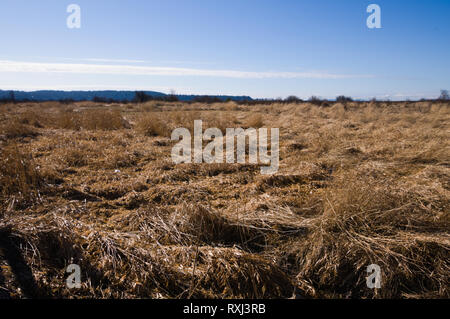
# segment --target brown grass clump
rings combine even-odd
[[[23,124],[33,126],[37,128],[43,128],[43,126],[42,122],[44,121],[43,117],[34,110],[31,110],[27,109],[26,111],[21,114],[20,115],[18,121]]]
[[[26,124],[23,123],[17,119],[12,120],[6,123],[0,127],[0,133],[4,135],[6,137],[10,139],[29,137],[34,137],[38,135],[38,134],[37,130],[33,126]]]
[[[91,130],[115,130],[127,127],[125,120],[122,117],[120,111],[116,110],[111,111],[99,110],[90,110],[82,113],[82,118],[81,122],[83,128]]]
[[[202,248],[195,257],[198,263],[197,270],[201,275],[199,280],[194,282],[195,286],[194,292],[201,287],[201,291],[205,291],[203,297],[224,298],[231,296],[235,298],[287,298],[292,295],[293,285],[289,277],[275,265],[262,258],[234,249],[222,249],[224,248],[206,249]],[[210,295],[211,290],[214,294]]]
[[[64,110],[60,110],[52,117],[51,122],[49,125],[51,127],[58,128],[75,130],[79,130],[81,127],[81,120],[78,114],[74,113],[72,109],[68,109]]]
[[[63,159],[64,163],[69,167],[80,167],[85,166],[89,164],[89,153],[82,149],[80,149],[76,146],[64,150]]]
[[[123,118],[119,110],[91,109],[87,109],[76,111],[71,108],[65,108],[67,109],[60,110],[47,121],[47,125],[51,127],[75,130],[85,129],[86,130],[116,130],[124,128],[130,128],[129,123],[125,120]]]
[[[444,234],[450,227],[448,210],[444,215],[438,214],[424,205],[422,196],[406,191],[399,191],[390,184],[385,184],[375,181],[356,181],[347,177],[343,185],[331,190],[323,199],[324,211],[322,216],[318,217],[306,241],[300,245],[299,268],[298,278],[300,285],[307,283],[312,284],[316,295],[338,297],[349,296],[358,298],[365,297],[396,298],[425,293],[429,296],[450,296],[447,283],[449,266],[448,261],[450,238],[439,238],[434,234]],[[372,291],[366,288],[366,267],[371,264],[378,264],[382,270],[383,289]]]
[[[4,146],[0,151],[0,192],[3,204],[13,196],[9,209],[13,209],[16,202],[29,202],[39,197],[39,190],[45,184],[39,172],[37,165],[33,159],[32,155],[28,152],[19,149],[18,145],[14,144]]]
[[[167,245],[172,244],[184,245],[189,244],[223,246],[233,246],[237,245],[241,247],[252,248],[256,248],[260,245],[264,245],[264,233],[257,229],[243,225],[205,207],[196,207],[191,205],[183,204],[179,209],[169,210],[161,210],[151,206],[138,211],[137,213],[129,215],[126,219],[121,221],[129,227],[131,231],[135,231],[139,230],[144,231],[147,238],[151,239],[158,238],[158,241]]]
[[[240,127],[236,125],[239,123],[236,118],[232,113],[228,112],[212,112],[212,113],[204,115],[200,118],[198,119],[202,119],[204,121],[203,125],[205,129],[209,127],[213,128],[217,128],[221,130],[223,135],[227,134],[226,133],[226,129],[229,128]]]
[[[181,224],[178,226],[180,233],[191,234],[191,242],[195,238],[200,243],[206,244],[225,245],[231,246],[238,245],[241,247],[248,247],[260,244],[264,245],[264,235],[261,231],[240,224],[204,207],[200,207],[184,206],[182,210],[179,212]]]
[[[264,126],[264,121],[262,115],[259,113],[257,113],[252,115],[247,119],[246,123],[246,127],[256,128],[256,129],[260,128]]]
[[[136,130],[142,134],[146,136],[159,136],[170,137],[171,132],[166,124],[158,114],[154,113],[149,113],[142,116],[138,121],[136,125]]]

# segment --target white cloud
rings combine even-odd
[[[186,64],[193,65],[212,65],[216,63],[203,61],[201,62],[197,61],[179,60],[161,60],[155,61],[132,59],[124,59],[102,58],[79,58],[57,57],[50,57],[46,56],[46,57],[39,56],[34,58],[49,60],[49,59],[54,61],[55,64],[58,60],[67,61],[73,61],[74,63],[85,62],[111,63],[137,64],[151,64],[149,63],[158,64],[183,64],[188,65]],[[7,57],[1,57],[5,59],[10,59]]]
[[[292,79],[295,78],[325,79],[361,78],[369,78],[374,76],[366,75],[349,75],[333,74],[317,72],[259,72],[247,71],[225,70],[214,70],[186,68],[145,66],[123,65],[90,64],[58,63],[26,62],[20,61],[0,60],[0,72],[14,72],[37,73],[65,73],[88,74],[105,74],[128,75],[144,75],[167,76],[193,76],[216,77],[251,79],[278,78]]]
[[[196,92],[192,89],[186,88],[176,88],[165,86],[140,86],[118,85],[84,85],[72,84],[62,85],[58,84],[38,85],[4,85],[0,83],[0,90],[12,90],[29,92],[34,91],[44,90],[79,91],[100,91],[107,90],[130,91],[157,91],[167,93],[169,93],[173,90],[175,90],[177,94],[184,94],[184,92]]]
[[[117,59],[109,59],[91,58],[87,58],[83,59],[80,60],[84,61],[91,62],[118,63],[145,63],[148,61],[142,60],[135,60]],[[64,59],[71,60],[75,60],[73,59],[66,58]]]

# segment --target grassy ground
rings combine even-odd
[[[286,298],[294,297],[332,298],[450,298],[450,291],[449,136],[450,106],[437,102],[394,103],[388,105],[381,102],[337,104],[326,107],[303,104],[263,105],[245,106],[229,103],[211,105],[151,102],[141,105],[107,105],[84,102],[68,105],[49,103],[0,105],[0,297],[129,298]],[[270,127],[280,128],[280,169],[276,175],[263,176],[256,164],[172,164],[170,132],[177,127],[192,128],[195,119],[202,119],[205,127]],[[73,262],[81,266],[82,288],[67,289],[65,268]],[[373,290],[366,286],[366,267],[376,263],[382,268],[382,288]]]

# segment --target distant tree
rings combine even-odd
[[[175,102],[179,101],[178,97],[176,95],[172,94],[168,95],[167,95],[164,100],[168,102]]]
[[[343,95],[339,96],[336,99],[337,102],[344,103],[351,102],[354,100],[350,97],[347,97]]]
[[[299,103],[304,101],[296,96],[292,95],[290,96],[288,96],[285,100],[286,102],[291,103]]]
[[[15,104],[16,102],[15,94],[14,91],[10,91],[9,96],[9,100],[10,102]]]
[[[179,100],[175,92],[175,90],[171,90],[169,94],[163,97],[163,101],[170,102],[175,102],[179,101]]]
[[[219,98],[214,96],[196,96],[198,97],[194,97],[192,101],[195,102],[200,103],[204,103],[209,104],[222,102],[223,101]]]
[[[144,92],[145,91],[136,91],[135,94],[134,102],[137,103],[144,103],[148,101],[152,100],[152,97]]]
[[[448,90],[441,90],[441,94],[439,98],[439,100],[447,101],[450,100],[450,96]]]
[[[321,106],[323,101],[319,98],[315,96],[311,96],[308,101],[309,103],[319,106]]]

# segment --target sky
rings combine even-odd
[[[282,98],[293,95],[306,99],[313,95],[329,99],[343,94],[357,98],[416,99],[438,97],[441,89],[450,89],[450,0],[421,1],[417,0],[344,0],[139,0],[0,0],[0,90],[29,90],[43,89],[66,90],[150,90],[180,94],[247,95],[257,98]],[[366,22],[371,13],[366,13],[369,4],[377,4],[381,9],[381,29],[368,29]],[[67,28],[67,7],[71,4],[78,4],[81,10],[81,28]]]

